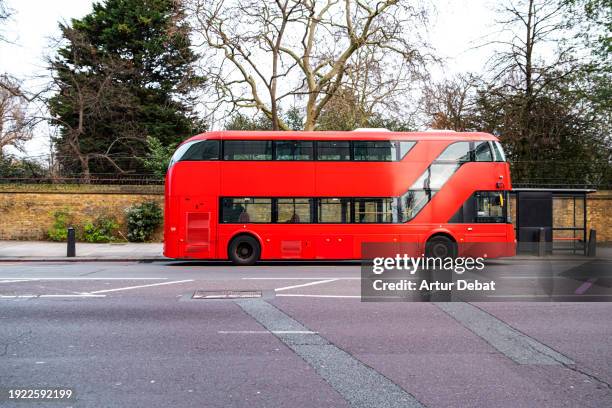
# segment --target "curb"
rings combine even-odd
[[[119,258],[115,257],[110,258],[108,257],[50,257],[46,258],[42,257],[11,257],[1,258],[0,256],[0,264],[7,262],[74,262],[148,262],[167,261],[171,261],[174,259],[162,257],[150,257],[146,258],[130,257]]]

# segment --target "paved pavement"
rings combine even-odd
[[[0,261],[35,260],[63,260],[74,261],[117,260],[160,260],[165,259],[162,254],[163,250],[163,243],[108,243],[104,244],[84,243],[78,242],[76,245],[76,257],[71,259],[66,258],[67,246],[64,242],[30,241],[0,241]]]
[[[220,262],[98,262],[76,263],[54,262],[4,262],[0,264],[0,387],[74,387],[77,399],[51,406],[244,407],[424,407],[612,407],[612,302],[556,303],[552,302],[402,303],[360,303],[360,267],[353,264],[271,264],[236,268]],[[534,287],[534,260],[490,265],[492,274],[527,289]],[[223,290],[261,291],[263,297],[234,300],[192,299],[196,290]],[[555,282],[580,287],[584,282],[564,272],[573,265],[555,266]],[[0,407],[48,406],[52,404],[16,403],[0,402]],[[598,280],[586,293],[602,285]]]

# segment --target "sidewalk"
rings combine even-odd
[[[0,261],[132,261],[161,260],[168,259],[162,256],[163,243],[110,243],[104,244],[84,243],[76,242],[76,257],[72,258],[66,257],[67,245],[61,242],[29,241],[0,241]]]

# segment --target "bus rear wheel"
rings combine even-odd
[[[247,235],[236,236],[230,243],[228,250],[229,259],[236,265],[253,265],[259,260],[261,253],[261,248],[259,242],[254,237]]]
[[[457,258],[457,244],[452,240],[446,236],[439,235],[433,237],[426,242],[425,253],[427,257],[438,258]]]

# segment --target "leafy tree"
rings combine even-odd
[[[48,102],[53,121],[62,130],[55,142],[65,170],[83,173],[86,179],[91,172],[115,172],[122,173],[141,169],[141,163],[133,158],[144,156],[147,150],[146,137],[153,137],[166,147],[204,128],[203,124],[192,111],[193,91],[201,85],[203,79],[194,73],[194,63],[198,57],[190,49],[189,28],[179,2],[171,0],[106,0],[94,5],[93,12],[81,19],[73,19],[70,24],[60,24],[63,42],[54,59],[49,62],[57,92]]]
[[[10,155],[0,155],[0,178],[13,178],[17,179],[32,178],[44,178],[47,172],[40,164],[32,160],[16,158]]]
[[[145,169],[148,172],[158,177],[163,178],[165,175],[171,159],[178,144],[177,143],[173,143],[168,146],[165,145],[155,137],[148,136],[146,141],[147,143],[148,151],[147,155],[144,159],[140,159]]]

